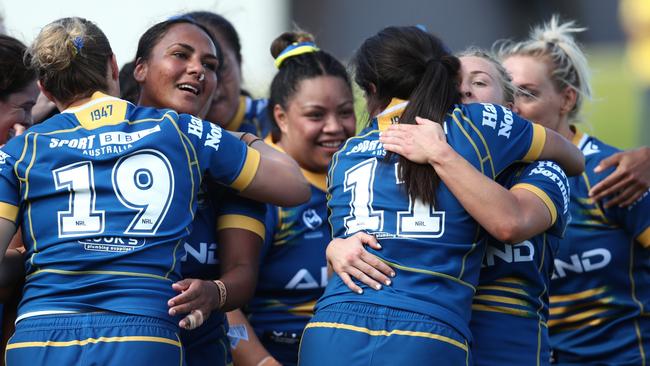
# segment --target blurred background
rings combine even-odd
[[[521,39],[527,35],[532,26],[548,20],[552,14],[559,14],[564,19],[575,19],[579,25],[589,28],[578,37],[586,51],[593,74],[594,100],[585,104],[582,128],[614,146],[628,148],[650,144],[650,112],[643,112],[646,105],[650,106],[650,0],[438,0],[330,0],[326,1],[312,0],[114,0],[107,2],[72,0],[0,0],[1,31],[29,44],[43,25],[63,16],[81,16],[96,22],[107,35],[121,65],[131,60],[136,50],[138,38],[148,27],[172,15],[193,10],[209,10],[219,13],[233,22],[242,39],[244,63],[243,72],[246,89],[259,98],[265,96],[271,79],[275,72],[269,50],[270,42],[282,32],[298,27],[314,34],[319,45],[344,61],[349,60],[363,40],[387,25],[422,25],[443,39],[454,52],[472,45],[489,48],[495,40],[503,38]],[[648,50],[648,59],[642,56]]]

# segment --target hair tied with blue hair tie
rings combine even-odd
[[[314,43],[310,42],[295,42],[285,48],[276,58],[274,62],[275,66],[279,69],[282,65],[285,60],[291,57],[298,56],[298,55],[321,51]]]
[[[80,36],[76,36],[71,42],[73,47],[72,48],[73,56],[76,56],[81,53],[81,49],[82,50],[84,45],[84,41],[82,37]]]

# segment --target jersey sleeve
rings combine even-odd
[[[17,223],[19,213],[20,201],[20,180],[16,175],[15,166],[17,163],[16,155],[22,145],[15,139],[1,149],[0,150],[0,217],[15,223]]]
[[[216,212],[217,216],[217,231],[227,229],[242,229],[250,231],[265,239],[265,227],[264,223],[266,211],[266,204],[242,197],[236,194],[236,192],[229,190],[223,197],[223,199],[215,205],[217,208]]]
[[[564,171],[556,163],[549,161],[537,161],[527,166],[522,172],[511,189],[526,189],[540,198],[544,203],[550,212],[552,220],[552,225],[550,231],[556,235],[562,237],[570,217],[569,209],[570,189],[569,183]]]
[[[199,161],[199,165],[203,171],[207,171],[216,181],[239,191],[246,189],[253,179],[257,171],[260,161],[260,156],[259,152],[249,147],[244,143],[217,125],[189,115],[181,115],[180,125],[196,150]]]
[[[485,153],[484,159],[489,159],[494,177],[514,162],[520,161],[527,162],[532,162],[539,158],[546,140],[546,130],[541,126],[530,122],[520,117],[507,108],[499,105],[484,103],[467,105],[463,109],[456,109],[453,116],[457,120],[462,119],[460,124],[465,126],[471,139],[478,149]]]

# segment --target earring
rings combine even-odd
[[[203,73],[202,72],[199,76],[198,81],[203,81],[205,78],[205,74]]]

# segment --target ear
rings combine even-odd
[[[574,107],[576,103],[577,99],[577,91],[570,87],[566,87],[562,93],[562,105],[560,111],[561,115],[568,115]]]
[[[40,80],[38,80],[37,83],[39,90],[48,100],[56,104],[57,103],[53,96],[50,92],[45,89]]]
[[[282,106],[278,104],[276,104],[273,108],[273,114],[275,121],[282,133],[286,134],[288,131],[288,117],[286,112]]]
[[[136,65],[133,72],[134,79],[139,83],[143,83],[146,79],[148,68],[147,62],[141,58],[136,59]]]

